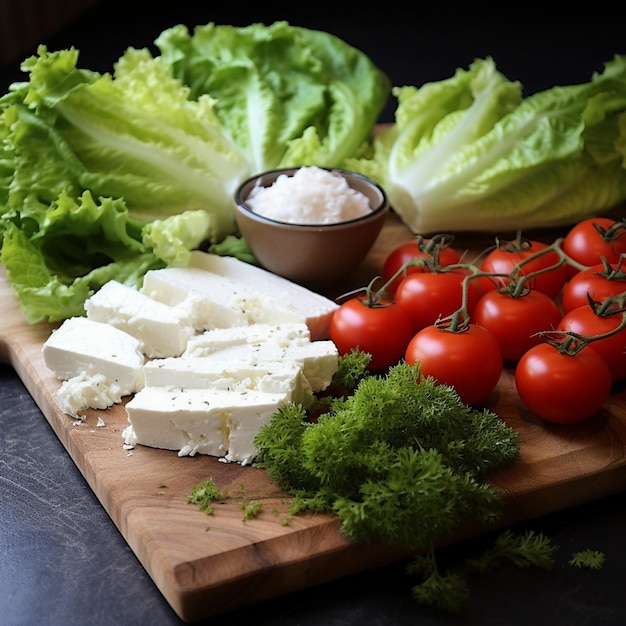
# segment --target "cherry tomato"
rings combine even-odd
[[[418,237],[412,241],[402,244],[394,249],[385,260],[382,275],[385,284],[408,262],[415,259],[424,259],[431,262],[436,255],[439,266],[445,266],[459,263],[461,259],[460,254],[448,245],[446,239],[442,238],[423,239]],[[430,271],[428,265],[414,265],[406,268],[405,273],[394,280],[388,287],[388,293],[393,296],[404,275]]]
[[[461,308],[463,299],[463,281],[468,272],[459,268],[447,271],[408,274],[400,283],[395,294],[395,303],[406,312],[411,320],[415,332],[434,323],[440,318],[450,315]],[[468,286],[468,315],[472,314],[474,307],[480,296],[479,287],[474,280],[470,280]]]
[[[533,289],[526,292],[519,296],[514,296],[505,291],[492,290],[482,296],[476,305],[472,317],[472,321],[488,330],[494,335],[500,346],[503,358],[508,361],[517,361],[527,350],[543,341],[541,337],[536,335],[541,331],[549,331],[555,329],[561,318],[561,314],[555,301],[543,292]]]
[[[604,334],[614,330],[622,323],[623,313],[604,316],[598,315],[590,305],[586,304],[565,314],[556,328],[560,330],[573,332],[586,337],[591,337]],[[626,379],[626,327],[616,334],[602,339],[590,342],[587,346],[599,353],[608,365],[614,383]]]
[[[330,325],[330,337],[337,347],[340,354],[345,354],[357,348],[372,355],[368,368],[377,372],[395,364],[401,359],[407,346],[413,335],[413,330],[411,322],[405,311],[393,303],[383,302],[379,305],[369,306],[367,297],[358,296],[350,299],[340,305],[333,315]]]
[[[431,376],[440,383],[453,386],[464,403],[474,405],[484,401],[498,383],[503,367],[503,361],[497,341],[489,331],[471,322],[464,331],[456,332],[433,325],[425,327],[412,338],[406,350],[405,360],[410,364],[420,363],[420,373],[426,377]]]
[[[623,293],[626,289],[626,278],[611,278],[607,272],[603,263],[601,263],[576,273],[566,284],[562,294],[562,308],[565,313],[584,305],[589,305],[588,294],[595,302],[603,302],[607,297]]]
[[[511,274],[523,261],[550,246],[542,242],[522,239],[503,243],[486,255],[480,264],[481,271],[500,274]],[[562,265],[537,276],[526,286],[542,291],[554,299],[560,293],[568,277],[567,265]],[[540,255],[524,264],[519,273],[525,275],[554,266],[561,260],[557,252],[551,251]],[[497,284],[506,284],[506,278],[494,278],[494,289]]]
[[[518,394],[528,409],[544,420],[562,424],[572,424],[585,421],[597,413],[610,396],[612,384],[609,368],[598,353],[587,346],[575,355],[561,353],[558,348],[549,343],[542,343],[532,348],[521,357],[515,369],[515,382]]]
[[[611,264],[618,262],[621,254],[626,254],[626,220],[617,220],[607,217],[593,217],[584,220],[572,227],[564,238],[562,246],[563,251],[576,262],[589,267],[602,263],[603,258]],[[568,264],[568,276],[572,276],[579,270]]]

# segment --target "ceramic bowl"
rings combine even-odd
[[[250,194],[256,186],[270,187],[280,175],[294,176],[300,167],[269,171],[248,179],[239,186],[234,196],[235,214],[238,227],[252,252],[264,268],[293,281],[310,287],[330,285],[344,278],[357,267],[371,249],[381,231],[389,210],[388,200],[383,188],[372,180],[357,173],[339,169],[325,170],[345,179],[351,188],[363,194],[369,201],[370,210],[362,216],[333,223],[294,223],[284,220],[283,214],[280,221],[257,213],[247,203]],[[293,206],[294,219],[299,219],[298,207]]]

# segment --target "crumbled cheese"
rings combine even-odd
[[[368,199],[365,195],[349,186],[345,178],[339,174],[319,167],[312,166],[299,168],[293,175],[281,174],[269,187],[255,186],[244,203],[258,214],[279,221],[297,224],[328,224],[346,221],[368,214],[372,210]]]
[[[110,381],[102,374],[88,375],[85,371],[63,382],[57,393],[57,403],[63,412],[75,418],[84,419],[79,413],[84,410],[91,408],[96,409],[106,409],[115,404],[121,402],[123,396],[129,394],[118,383]]]

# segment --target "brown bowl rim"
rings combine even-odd
[[[267,176],[275,176],[275,179],[282,174],[293,174],[306,166],[298,166],[269,170],[250,177],[239,184],[234,196],[235,204],[239,209],[256,221],[268,224],[307,230],[316,230],[334,228],[344,228],[372,220],[389,209],[388,197],[383,187],[375,181],[367,176],[354,171],[338,168],[320,167],[318,168],[333,173],[338,173],[347,178],[357,178],[376,189],[381,195],[380,205],[372,209],[370,213],[344,221],[328,223],[309,223],[291,222],[273,219],[257,213],[246,204],[241,198],[241,194],[244,188],[255,180],[260,180]]]

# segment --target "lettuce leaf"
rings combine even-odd
[[[242,178],[250,174],[249,164],[214,115],[212,100],[207,96],[189,101],[188,91],[178,80],[171,77],[167,66],[160,58],[152,58],[148,50],[128,49],[116,64],[114,76],[77,69],[77,50],[50,52],[40,46],[38,55],[24,62],[23,68],[30,72],[30,81],[14,88],[0,103],[14,109],[5,113],[10,129],[8,139],[14,146],[16,157],[15,171],[10,187],[9,203],[16,208],[30,195],[51,203],[63,192],[76,197],[88,189],[94,196],[123,197],[131,216],[147,221],[191,210],[206,209],[212,217],[211,238],[216,241],[233,232],[235,227],[231,205],[232,194]]]
[[[419,87],[409,86],[393,89],[398,101],[394,124],[377,135],[372,158],[349,161],[348,166],[372,177],[385,187],[393,208],[414,233],[462,231],[507,231],[568,225],[617,206],[626,198],[626,171],[624,167],[624,143],[626,107],[626,56],[616,56],[586,84],[554,87],[524,98],[519,83],[510,81],[497,70],[493,58],[478,59],[466,70],[459,69],[451,78]]]
[[[129,216],[123,200],[106,198],[97,203],[89,191],[85,191],[77,200],[63,193],[50,205],[34,202],[30,197],[23,211],[5,215],[3,239],[0,260],[5,267],[7,278],[18,296],[22,313],[29,324],[43,321],[56,322],[74,316],[84,315],[84,301],[110,279],[140,288],[145,272],[170,265],[187,265],[189,250],[196,248],[207,236],[209,219],[205,211],[189,212],[153,222],[149,227]]]
[[[329,33],[293,26],[283,20],[267,26],[258,23],[243,27],[210,24],[195,27],[192,35],[183,24],[164,31],[155,42],[174,74],[191,89],[191,98],[209,94],[215,99],[215,114],[246,155],[255,173],[279,167],[310,165],[337,167],[347,158],[357,156],[369,142],[371,131],[391,92],[390,80],[365,54]]]

